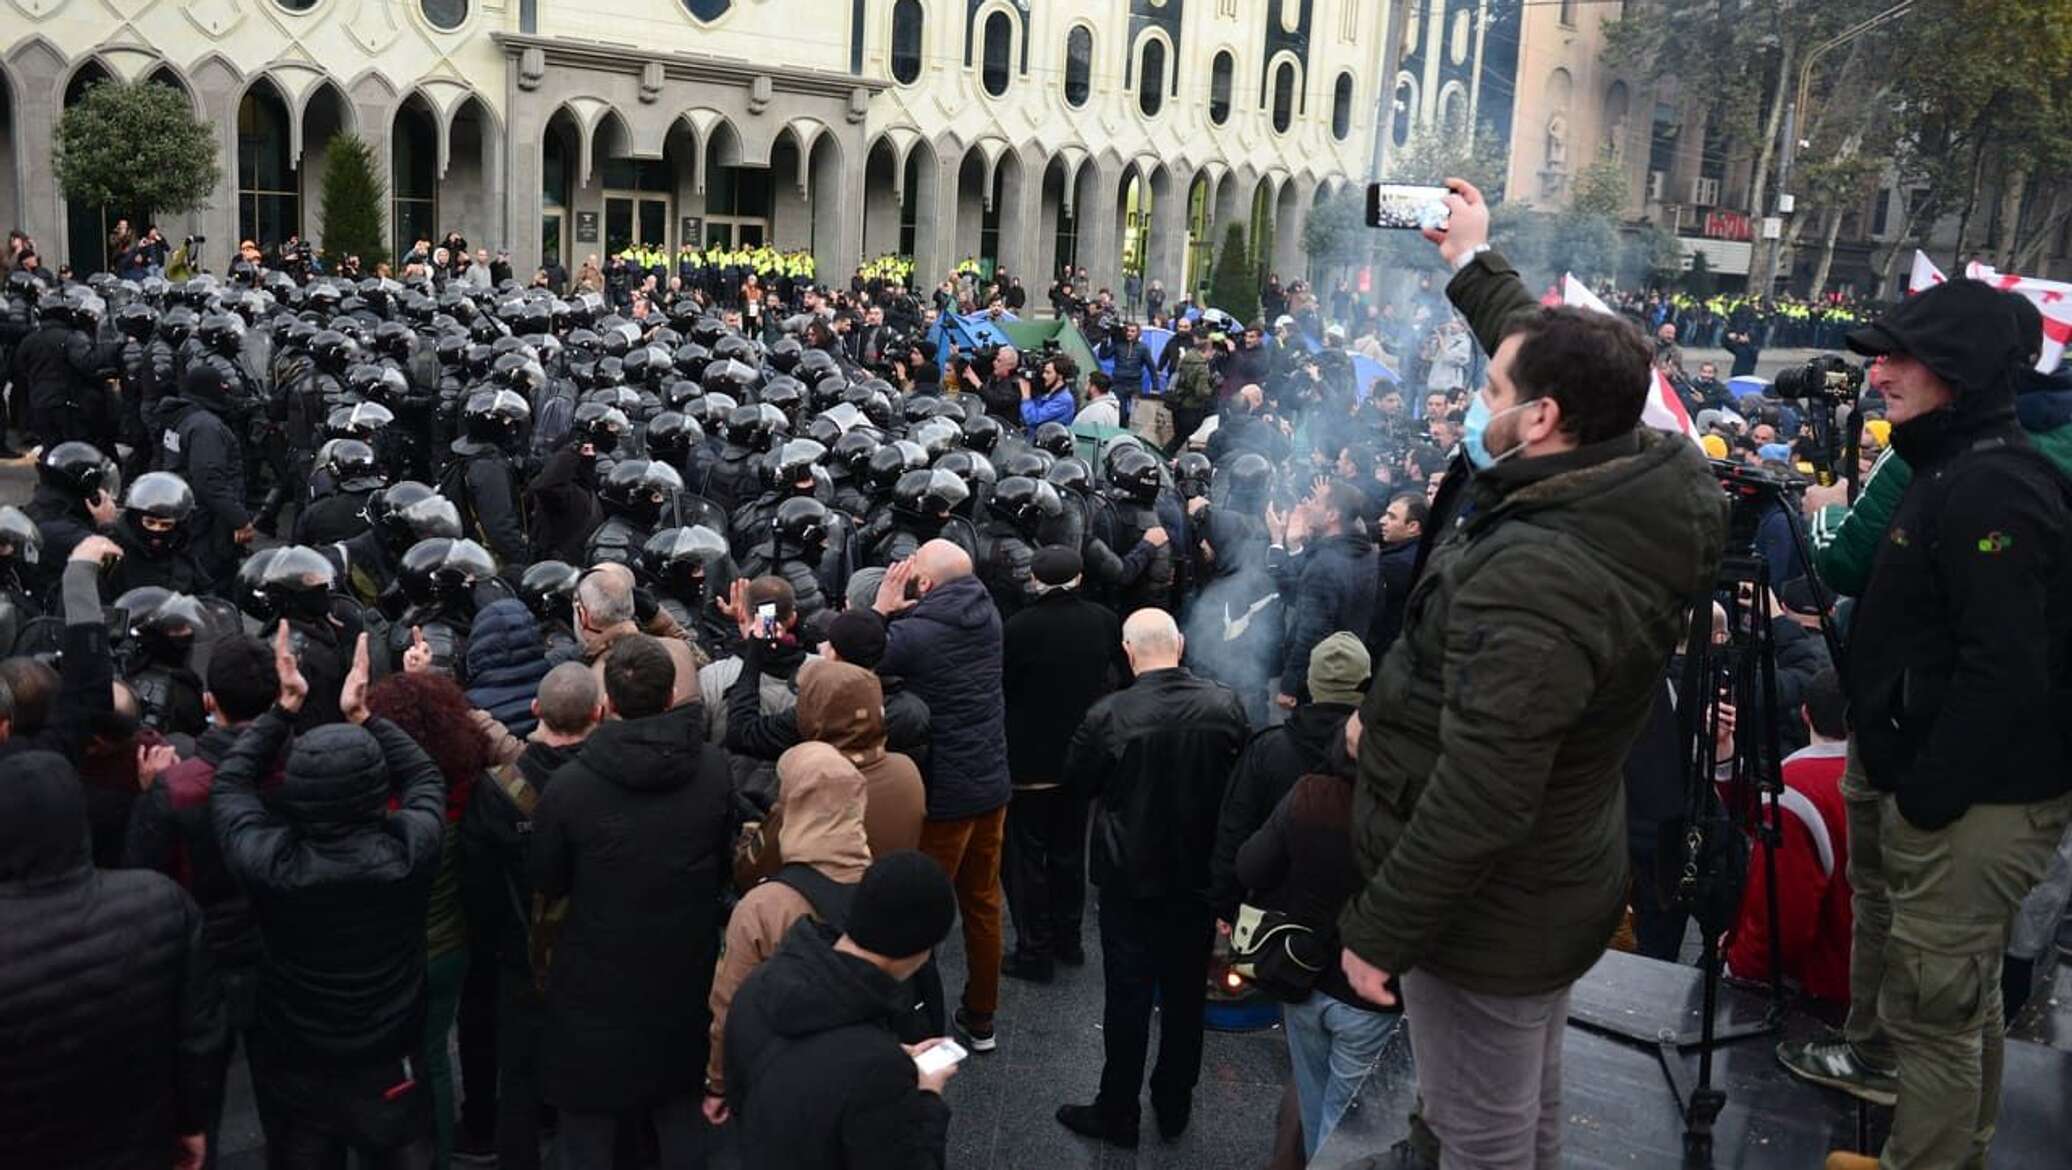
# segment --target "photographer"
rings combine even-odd
[[[984,405],[985,412],[1010,427],[1021,426],[1021,401],[1031,393],[1026,377],[1019,369],[1020,354],[1013,346],[1003,344],[993,351],[990,363],[982,371],[978,360],[967,360],[960,374],[966,386],[978,392]],[[984,357],[981,350],[974,358]]]
[[[1020,381],[1020,420],[1032,442],[1037,428],[1048,421],[1071,425],[1076,407],[1073,379],[1078,371],[1069,356],[1059,353],[1044,360],[1039,373],[1042,383],[1040,392],[1031,387],[1027,380]]]
[[[1379,662],[1365,706],[1352,837],[1365,884],[1340,917],[1344,969],[1353,992],[1382,1007],[1396,1001],[1387,979],[1402,975],[1425,1119],[1454,1163],[1476,1166],[1559,1165],[1562,1121],[1557,1053],[1572,984],[1598,961],[1626,903],[1623,763],[1648,711],[1690,598],[1711,585],[1726,540],[1726,505],[1716,480],[1693,444],[1640,424],[1650,378],[1648,344],[1628,322],[1584,309],[1540,307],[1509,263],[1488,249],[1489,208],[1472,184],[1452,179],[1447,225],[1424,232],[1455,271],[1447,292],[1492,357],[1486,387],[1473,396],[1464,443],[1473,509],[1429,551],[1423,587],[1394,649]]]
[[[1782,1047],[1778,1056],[1795,1075],[1866,1097],[1898,1099],[1883,1164],[1894,1168],[1982,1162],[1997,1108],[2002,950],[2018,898],[2039,879],[2072,814],[2072,778],[2058,726],[2069,669],[2047,650],[2049,635],[2072,621],[2066,589],[2068,512],[2066,479],[2025,435],[2018,420],[2016,389],[2029,377],[2042,329],[2033,305],[1981,282],[1955,279],[1908,298],[1878,323],[1848,335],[1850,349],[1877,358],[1894,451],[1912,471],[1851,619],[1848,685],[1855,739],[1842,790],[1848,807],[1856,931],[1851,960],[1852,1013],[1843,1040]],[[1852,1157],[1830,1166],[1870,1167],[1872,1160]]]

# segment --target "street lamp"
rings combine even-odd
[[[1765,266],[1768,287],[1756,291],[1768,296],[1773,286],[1783,245],[1782,216],[1790,213],[1792,197],[1787,190],[1800,143],[1797,123],[1799,112],[1807,106],[1813,66],[1826,54],[1839,47],[1898,20],[1910,10],[1914,0],[1901,0],[1901,2],[1847,29],[1816,46],[1808,53],[1802,63],[1793,96],[1786,108],[1783,119],[1784,145],[1778,173],[1777,217],[1779,221],[1777,234],[1766,241],[1767,260]]]

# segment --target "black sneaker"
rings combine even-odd
[[[998,1047],[992,1016],[980,1018],[961,1007],[956,1010],[953,1020],[954,1029],[963,1039],[965,1045],[972,1053],[991,1053]]]
[[[1776,1050],[1778,1058],[1788,1072],[1802,1080],[1838,1090],[1873,1104],[1890,1107],[1897,1103],[1898,1085],[1896,1070],[1881,1069],[1865,1062],[1846,1039],[1833,1037],[1814,1041],[1781,1043]]]
[[[1184,1134],[1191,1118],[1191,1098],[1170,1106],[1162,1105],[1154,1098],[1153,1105],[1157,1126],[1161,1139],[1168,1144],[1175,1142]]]
[[[497,1147],[493,1136],[470,1135],[464,1132],[456,1134],[451,1160],[457,1163],[482,1166],[495,1165],[498,1160]]]
[[[1139,1143],[1139,1124],[1135,1121],[1119,1121],[1108,1114],[1097,1105],[1063,1105],[1057,1110],[1056,1117],[1059,1122],[1074,1133],[1126,1149],[1136,1149]]]
[[[1002,975],[1009,978],[1040,984],[1048,984],[1054,981],[1055,971],[1053,961],[1047,956],[1018,951],[1009,955],[1002,963]]]

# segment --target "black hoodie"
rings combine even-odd
[[[864,960],[835,951],[836,929],[804,917],[792,926],[775,954],[748,977],[734,999],[725,1026],[726,1085],[738,1118],[744,1167],[790,1170],[903,1170],[944,1166],[950,1110],[941,1097],[918,1088],[917,1067],[901,1046],[893,1022],[909,1013],[897,983]]]
[[[702,711],[694,704],[647,718],[607,722],[594,731],[575,758],[554,773],[534,813],[530,865],[533,889],[550,900],[566,896],[571,902],[548,972],[547,1017],[541,1055],[544,1099],[561,1108],[590,1114],[643,1108],[697,1092],[706,1057],[707,1001],[721,926],[720,899],[731,862],[731,783],[723,754],[702,740]]]
[[[2030,803],[2072,791],[2072,770],[2060,727],[2066,694],[2072,691],[2072,486],[2031,443],[2015,418],[2015,392],[2031,363],[2033,310],[2022,313],[2015,297],[1965,279],[1911,297],[1880,322],[1849,337],[1859,353],[1910,353],[1957,391],[1953,405],[1894,426],[1893,447],[1914,472],[1888,527],[1851,620],[1847,682],[1859,753],[1872,786],[1895,795],[1902,815],[1919,829],[1941,829],[1977,803]]]
[[[116,1170],[173,1163],[175,1135],[202,1132],[213,1113],[214,1086],[208,1071],[223,1040],[223,1026],[198,908],[168,877],[142,870],[98,871],[91,866],[83,789],[70,764],[52,752],[27,752],[10,757],[0,793],[0,1038],[0,1133],[6,1133],[10,1165]]]
[[[1232,772],[1218,820],[1215,848],[1211,861],[1211,900],[1221,918],[1231,922],[1246,892],[1236,875],[1236,856],[1249,837],[1262,826],[1301,776],[1320,771],[1334,740],[1342,741],[1345,724],[1355,708],[1345,704],[1310,702],[1298,706],[1282,724],[1262,730],[1251,737]]]

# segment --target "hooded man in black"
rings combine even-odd
[[[2072,814],[2072,765],[2062,733],[2063,696],[2072,685],[2072,580],[2072,487],[2031,444],[2015,417],[2015,392],[2039,350],[2041,323],[2032,305],[1982,282],[1956,279],[1909,298],[1878,322],[1848,336],[1851,349],[1880,359],[1875,376],[1886,400],[1894,450],[1913,470],[1851,620],[1847,677],[1856,749],[1842,788],[1851,805],[1851,868],[1859,926],[1852,954],[1852,1000],[1878,1003],[1878,1027],[1848,1053],[1868,1070],[1896,1056],[1897,1106],[1882,1165],[1900,1168],[1984,1163],[1996,1113],[2002,1029],[1999,977],[2002,949],[2017,901],[2041,876]],[[1792,1045],[1779,1054],[1802,1077],[1819,1073],[1821,1052]],[[1877,820],[1858,813],[1875,801]]]
[[[8,1135],[9,1161],[17,1165],[113,1170],[137,1166],[198,1166],[214,1104],[213,1056],[222,1043],[222,1021],[198,908],[169,878],[139,870],[97,871],[89,855],[85,791],[71,765],[54,752],[30,751],[11,757],[0,795],[0,1003],[0,1085],[0,1131]],[[0,684],[0,712],[13,705]]]
[[[223,374],[210,364],[194,363],[183,376],[177,396],[160,402],[162,469],[180,474],[194,493],[194,509],[188,521],[192,554],[213,583],[224,583],[236,567],[238,545],[249,543],[254,533],[252,513],[246,508],[246,473],[241,441],[224,419],[231,407]]]

